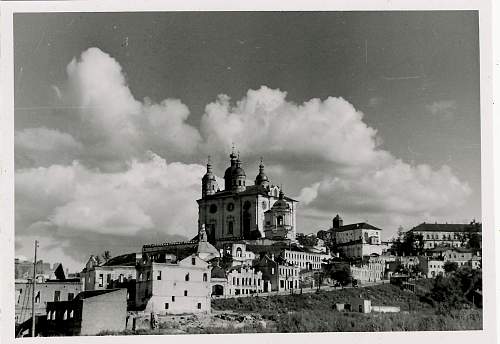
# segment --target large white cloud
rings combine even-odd
[[[251,152],[264,152],[268,155],[292,155],[296,157],[311,157],[349,166],[376,162],[387,158],[386,152],[377,149],[378,142],[375,129],[369,127],[362,121],[363,115],[344,99],[330,97],[323,101],[319,99],[312,99],[299,105],[286,101],[286,93],[263,86],[257,90],[249,90],[244,98],[232,106],[228,96],[220,95],[216,101],[208,105],[202,120],[202,131],[210,149],[230,146],[232,142],[237,142],[238,148],[247,154]]]
[[[43,234],[61,238],[83,236],[96,239],[102,236],[132,237],[137,235],[144,240],[148,231],[171,235],[194,236],[197,232],[197,206],[195,201],[200,193],[200,177],[204,172],[204,167],[199,165],[189,165],[176,162],[169,163],[154,153],[150,153],[148,159],[143,161],[133,160],[128,163],[128,168],[121,172],[105,173],[95,169],[89,169],[77,162],[67,166],[53,165],[49,167],[30,168],[16,171],[16,235],[37,235],[36,231],[44,231]],[[92,248],[87,246],[88,252],[92,252]],[[145,242],[137,242],[138,247]],[[157,240],[166,240],[160,236]]]
[[[290,177],[281,174],[282,182],[289,184],[304,183],[297,193],[303,215],[314,217],[328,217],[340,211],[365,217],[376,218],[384,224],[393,223],[386,218],[418,221],[451,213],[463,205],[472,191],[466,182],[461,181],[447,165],[434,169],[424,164],[412,165],[399,160],[380,146],[381,140],[376,131],[363,121],[363,114],[345,99],[329,97],[325,100],[312,99],[301,104],[295,104],[286,100],[286,93],[263,86],[257,90],[250,90],[243,99],[231,104],[229,97],[222,95],[214,102],[208,105],[202,120],[202,133],[207,139],[208,147],[215,150],[236,141],[239,148],[247,155],[265,154],[276,159],[286,158],[281,161]],[[293,173],[298,169],[307,169],[307,173]]]
[[[77,117],[68,117],[70,132],[85,145],[85,152],[79,158],[97,165],[100,160],[108,163],[113,160],[122,161],[142,154],[145,150],[153,150],[172,157],[178,157],[195,152],[201,140],[198,130],[185,122],[190,114],[187,106],[177,99],[165,99],[158,104],[146,98],[142,101],[135,99],[127,83],[126,77],[119,63],[109,55],[97,48],[90,48],[82,53],[78,59],[74,58],[67,66],[68,81],[62,92],[61,101],[66,107],[77,109]]]

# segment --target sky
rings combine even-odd
[[[248,181],[252,185],[262,156],[270,182],[284,187],[285,194],[299,200],[297,232],[309,233],[328,228],[337,212],[346,223],[367,222],[382,229],[383,239],[390,239],[401,225],[406,230],[422,222],[467,222],[481,217],[478,15],[475,11],[393,12],[204,12],[15,14],[14,21],[15,94],[15,222],[16,256],[31,259],[34,239],[40,240],[40,257],[49,262],[61,262],[73,271],[80,271],[89,256],[109,249],[112,255],[141,250],[142,244],[191,238],[197,233],[197,200],[201,195],[201,181],[209,154],[218,178],[223,176],[232,144],[239,150]]]

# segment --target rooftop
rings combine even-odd
[[[449,224],[447,223],[443,224],[435,223],[433,224],[424,222],[413,228],[409,231],[421,232],[419,231],[426,232],[482,232],[482,227],[480,223],[460,224]]]
[[[357,229],[366,229],[379,230],[383,230],[365,222],[361,222],[363,223],[357,223],[346,225],[341,226],[341,227],[335,230],[338,232],[347,231]]]

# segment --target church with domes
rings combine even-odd
[[[264,170],[262,158],[253,185],[247,185],[246,173],[242,166],[239,154],[235,155],[234,148],[229,156],[230,164],[224,172],[224,187],[222,191],[218,184],[210,162],[208,160],[206,173],[202,178],[202,197],[197,201],[199,209],[199,217],[198,224],[199,230],[205,228],[209,242],[213,243],[237,240],[252,240],[264,238],[274,240],[290,240],[295,241],[296,231],[296,215],[297,201],[284,195],[283,190],[278,186],[272,185]]]

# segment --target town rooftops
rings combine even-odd
[[[476,223],[474,222],[470,224],[441,224],[435,223],[433,224],[424,222],[415,227],[410,230],[410,232],[482,232],[482,227],[480,223]]]
[[[363,222],[361,223],[357,223],[346,225],[341,226],[340,228],[334,229],[335,230],[338,232],[340,232],[358,229],[364,229],[379,230],[383,230],[367,223]]]

